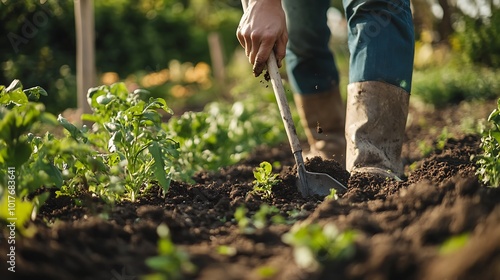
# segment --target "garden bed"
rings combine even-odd
[[[159,188],[139,198],[137,202],[120,202],[112,207],[92,197],[80,197],[80,204],[70,198],[53,196],[43,205],[34,223],[38,231],[33,238],[16,238],[16,273],[11,273],[4,267],[0,273],[0,279],[136,279],[153,272],[144,260],[158,254],[158,225],[165,224],[170,230],[170,238],[179,250],[186,252],[194,269],[187,267],[183,278],[190,279],[500,279],[500,189],[487,188],[479,183],[471,157],[479,152],[480,135],[463,133],[463,122],[467,119],[486,118],[496,104],[492,102],[471,104],[465,103],[435,110],[412,105],[403,152],[407,177],[403,182],[385,181],[373,177],[357,175],[347,179],[348,191],[336,200],[317,197],[302,198],[294,186],[293,158],[287,144],[259,148],[245,161],[218,171],[197,173],[194,184],[173,182],[167,196],[163,197]],[[356,234],[351,253],[346,258],[324,259],[321,266],[314,269],[300,267],[295,260],[293,247],[283,242],[283,236],[295,225],[334,225],[341,232],[351,230]],[[251,192],[254,178],[253,170],[263,161],[280,162],[280,167],[274,168],[282,182],[273,187],[272,197],[266,198]],[[285,222],[268,222],[265,227],[246,231],[234,218],[235,211],[244,205],[249,219],[264,204],[276,207]],[[426,143],[433,149],[423,157],[422,150]],[[8,244],[1,242],[0,251],[6,253]],[[6,254],[2,253],[0,260],[5,265]],[[5,228],[1,234],[9,234]]]

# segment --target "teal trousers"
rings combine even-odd
[[[342,0],[348,25],[348,45],[350,54],[349,71],[349,82],[380,81],[398,86],[410,93],[411,86],[414,52],[414,31],[410,5],[410,0]],[[285,60],[289,79],[295,92],[302,94],[313,94],[327,91],[339,82],[339,75],[333,54],[329,47],[331,33],[327,25],[327,11],[330,6],[330,0],[283,0],[283,6],[286,13],[289,38]]]

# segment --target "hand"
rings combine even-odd
[[[285,56],[288,37],[285,15],[281,5],[281,0],[250,0],[247,8],[240,21],[237,32],[237,37],[241,45],[244,47],[246,55],[253,66],[253,72],[256,77],[260,75],[264,69],[271,52],[274,50],[277,61],[278,67],[282,65],[281,61]]]

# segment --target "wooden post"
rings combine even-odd
[[[87,90],[95,85],[96,81],[95,58],[95,38],[94,36],[95,32],[93,0],[74,0],[75,23],[76,29],[77,59],[77,100],[78,110],[80,114],[85,113],[92,113],[87,101]]]
[[[212,64],[213,73],[218,86],[224,95],[226,90],[225,83],[225,71],[223,51],[220,35],[218,32],[211,32],[208,36],[208,40],[209,48]]]

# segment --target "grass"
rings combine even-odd
[[[451,103],[457,103],[463,100],[469,101],[474,100],[489,100],[494,98],[500,96],[500,71],[493,69],[467,64],[455,62],[449,62],[444,65],[439,67],[432,67],[414,71],[412,91],[412,95],[420,99],[426,103],[431,104],[439,108]]]

